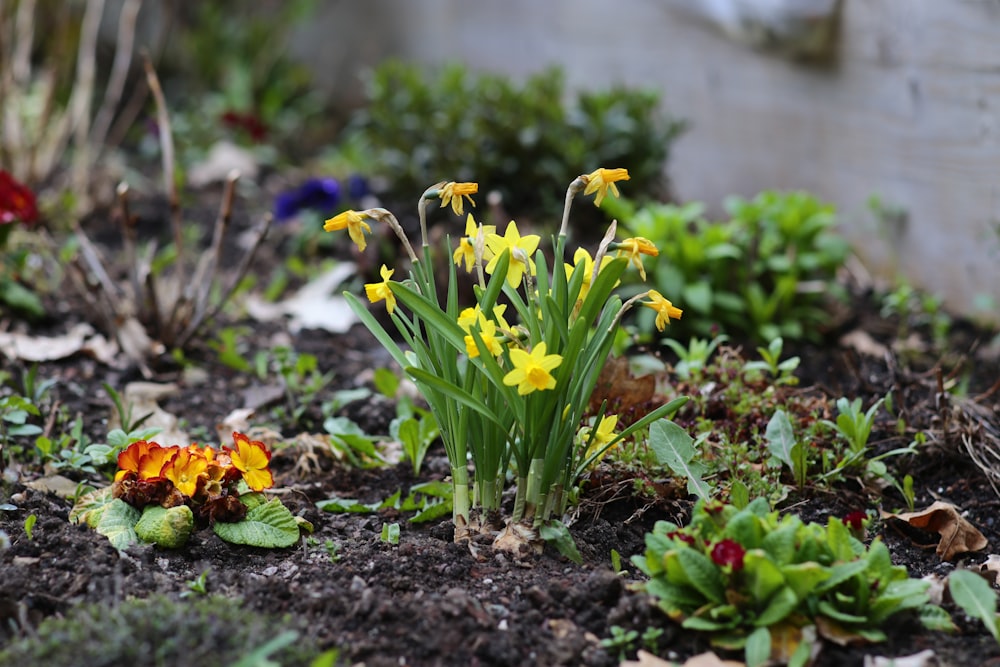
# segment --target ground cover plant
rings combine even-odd
[[[0,468],[0,664],[566,665],[699,664],[707,651],[746,664],[840,665],[932,652],[940,664],[986,664],[999,657],[996,590],[1000,453],[995,331],[945,315],[943,305],[903,285],[884,295],[835,275],[847,250],[834,234],[832,208],[803,193],[769,192],[734,205],[729,222],[710,226],[693,207],[646,206],[618,196],[648,197],[649,150],[607,163],[577,146],[544,156],[563,165],[588,160],[556,178],[539,171],[484,177],[472,169],[503,161],[501,149],[482,150],[441,176],[392,183],[417,203],[417,213],[382,206],[343,174],[277,177],[277,188],[232,178],[220,213],[218,186],[180,188],[188,162],[143,167],[167,198],[130,189],[116,212],[100,209],[75,221],[88,240],[74,243],[47,189],[0,171]],[[175,272],[213,312],[180,338],[152,317],[140,324],[151,345],[130,356],[86,293],[61,283],[81,251],[102,259],[80,265],[108,290],[142,300],[158,276]],[[652,147],[649,130],[602,126],[625,105],[641,127],[649,101],[612,91],[594,95],[584,125],[597,146]],[[264,115],[276,124],[300,87],[238,86],[225,94],[244,101],[272,99]],[[507,186],[557,206],[503,219],[485,191]],[[150,117],[183,119],[158,124],[153,155],[169,151],[168,124],[193,146],[201,141],[180,114],[164,114],[171,86]],[[273,226],[260,244],[258,222],[267,212],[316,206],[316,213]],[[840,292],[850,316],[830,317],[817,287]],[[253,141],[252,109],[239,108],[231,119]],[[211,262],[229,280],[245,264],[250,280],[209,281]],[[305,184],[280,205],[271,198],[294,180]],[[603,221],[590,244],[580,218]],[[417,110],[417,127],[432,127],[431,106]],[[511,122],[499,139],[532,137]],[[227,50],[251,48],[236,35]],[[489,131],[468,132],[478,147]]]

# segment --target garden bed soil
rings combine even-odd
[[[0,526],[11,538],[11,547],[0,553],[0,645],[31,633],[44,618],[64,615],[85,601],[110,605],[159,593],[178,599],[203,572],[208,592],[240,600],[247,613],[287,614],[304,622],[305,632],[323,648],[338,647],[344,664],[379,666],[619,665],[618,650],[601,646],[615,625],[630,630],[663,629],[655,645],[660,656],[680,661],[710,648],[706,641],[672,623],[632,584],[642,578],[627,559],[643,552],[643,536],[660,519],[683,523],[692,503],[669,478],[654,480],[664,492],[658,497],[636,497],[631,482],[605,470],[584,486],[581,508],[570,528],[584,562],[578,566],[547,546],[541,555],[493,551],[487,541],[456,545],[449,519],[414,525],[394,509],[370,514],[333,514],[318,510],[316,502],[335,496],[375,503],[422,480],[443,479],[448,468],[442,449],[433,447],[417,479],[406,462],[386,468],[358,469],[293,447],[275,453],[276,493],[294,514],[311,522],[315,531],[293,548],[270,550],[230,545],[207,530],[196,532],[187,546],[176,551],[142,546],[120,555],[101,534],[67,520],[72,501],[30,487],[45,471],[23,467],[9,471],[0,488],[0,501],[18,509],[0,512]],[[803,358],[797,391],[863,397],[867,404],[891,390],[911,423],[940,434],[916,457],[898,462],[915,478],[918,508],[939,499],[951,502],[990,540],[987,550],[959,560],[978,563],[1000,546],[1000,501],[984,474],[972,463],[956,435],[940,423],[959,408],[938,404],[934,358],[912,365],[893,353],[879,359],[833,341],[820,345],[804,345],[793,351]],[[1000,648],[979,622],[957,615],[958,634],[929,633],[910,615],[889,626],[887,644],[846,647],[825,643],[815,666],[861,665],[867,655],[904,656],[932,648],[941,666],[1000,665]],[[195,382],[177,366],[156,368],[155,381],[176,383],[179,390],[160,405],[187,420],[186,427],[214,433],[217,423],[238,407],[255,381],[220,364],[214,352],[201,346],[189,358],[207,372]],[[56,378],[55,396],[72,414],[84,415],[90,437],[102,442],[113,407],[100,385],[120,386],[141,378],[136,369],[111,369],[85,356],[39,364],[39,378]],[[334,371],[333,388],[348,388],[371,382],[371,369],[386,365],[388,359],[365,329],[357,325],[344,335],[306,329],[290,339],[296,351],[317,355],[320,369]],[[1000,375],[1000,363],[988,354],[985,335],[965,325],[954,327],[951,361],[964,355],[970,391],[995,427],[998,393],[988,393]],[[948,573],[955,565],[941,562],[934,550],[935,535],[904,533],[888,522],[874,521],[869,534],[885,539],[895,563],[905,565],[913,577]],[[868,507],[869,492],[850,482],[833,492],[791,499],[784,508],[816,522]],[[395,410],[387,399],[350,403],[342,412],[371,433],[385,433]],[[84,304],[67,293],[48,303],[53,318],[32,328],[32,333],[55,333],[87,319]],[[896,331],[884,325],[871,301],[864,301],[853,322],[887,344]],[[251,328],[250,349],[268,349],[288,336],[279,326],[243,322]],[[397,546],[381,540],[382,525],[395,522],[402,528]],[[890,489],[881,503],[887,511],[904,505]],[[304,431],[322,432],[314,410]],[[612,551],[621,555],[624,572],[612,571]],[[23,525],[30,514],[37,517],[30,540]],[[23,363],[5,360],[5,369],[23,370]],[[886,442],[891,425],[879,424]],[[276,261],[265,251],[260,262]]]

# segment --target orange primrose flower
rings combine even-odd
[[[147,480],[164,477],[163,471],[166,466],[177,453],[180,447],[176,445],[168,447],[163,447],[153,442],[154,446],[140,459],[138,473],[140,480]]]
[[[154,447],[161,447],[158,443],[140,440],[130,444],[127,448],[118,454],[117,461],[119,470],[116,472],[115,481],[120,480],[130,472],[139,473],[141,459]]]
[[[189,447],[179,450],[176,454],[164,467],[163,476],[170,480],[179,491],[186,496],[191,497],[196,493],[200,477],[206,473],[209,463],[202,452]]]
[[[246,435],[234,431],[233,436],[235,449],[228,449],[234,467],[240,471],[248,486],[254,491],[259,492],[274,485],[273,474],[268,468],[271,455],[264,443],[257,441],[251,441]]]

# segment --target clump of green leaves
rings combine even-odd
[[[12,642],[0,650],[0,664],[43,664],[53,667],[68,667],[84,664],[127,664],[178,667],[196,664],[208,667],[279,664],[285,667],[335,664],[335,659],[322,653],[301,625],[289,618],[247,612],[240,600],[217,596],[204,596],[179,602],[163,596],[156,596],[146,599],[129,599],[112,606],[89,604],[75,606],[62,618],[46,618],[30,636]],[[319,662],[326,655],[327,662]]]
[[[826,526],[803,522],[794,515],[779,516],[760,498],[741,509],[716,502],[699,501],[686,528],[661,520],[646,537],[646,555],[633,557],[633,563],[651,579],[639,587],[656,598],[659,608],[687,629],[710,633],[714,645],[745,650],[747,665],[764,665],[772,656],[772,641],[796,637],[790,665],[806,665],[810,655],[810,625],[822,636],[834,635],[872,642],[884,641],[887,635],[880,629],[889,618],[908,610],[919,610],[925,626],[934,629],[951,629],[947,614],[929,603],[927,582],[908,578],[905,567],[892,565],[887,547],[877,538],[867,548],[841,519],[831,517]]]
[[[848,244],[833,232],[835,208],[804,192],[764,191],[751,200],[733,198],[726,202],[728,221],[710,221],[703,216],[704,206],[698,202],[685,205],[652,204],[638,208],[624,201],[610,201],[607,207],[632,234],[650,239],[660,249],[660,256],[646,263],[650,285],[665,294],[675,295],[686,311],[684,319],[672,327],[672,335],[682,339],[684,333],[706,336],[717,326],[729,334],[766,343],[781,335],[787,340],[816,338],[817,327],[828,320],[827,299],[844,295],[834,278],[847,257]]]
[[[682,123],[661,116],[658,93],[618,87],[569,96],[562,71],[548,68],[518,84],[503,75],[473,74],[457,62],[429,75],[415,65],[390,60],[373,71],[368,86],[369,105],[353,118],[351,142],[362,145],[376,172],[392,176],[391,198],[406,200],[446,174],[457,180],[478,180],[486,189],[500,191],[507,211],[552,214],[561,211],[562,194],[537,187],[537,183],[565,183],[597,164],[628,165],[632,190],[653,196],[666,194],[662,175],[671,144],[683,129]]]

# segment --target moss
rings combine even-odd
[[[61,618],[49,618],[42,622],[33,636],[15,641],[0,651],[0,665],[45,665],[49,667],[70,667],[123,665],[164,667],[198,665],[202,667],[232,665],[273,641],[263,652],[275,663],[286,667],[309,664],[320,651],[313,641],[302,638],[302,624],[287,617],[276,617],[243,611],[238,601],[218,596],[178,601],[158,596],[147,599],[131,599],[113,607],[96,604],[80,605]],[[258,658],[247,664],[262,664]]]

